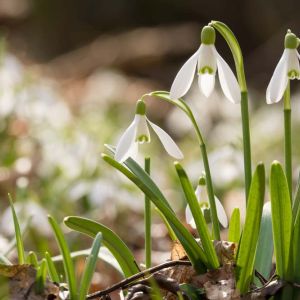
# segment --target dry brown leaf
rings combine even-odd
[[[0,265],[0,277],[2,282],[6,282],[8,286],[9,299],[14,300],[25,300],[23,299],[32,300],[39,300],[46,299],[50,300],[59,299],[59,290],[58,286],[47,280],[46,282],[44,291],[40,295],[36,295],[34,286],[36,277],[36,270],[30,265],[25,264],[23,265],[14,265],[10,266],[4,265]]]

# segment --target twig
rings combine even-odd
[[[123,280],[104,290],[100,291],[87,295],[86,299],[94,299],[100,297],[101,297],[114,291],[119,289],[123,289],[131,283],[139,279],[148,275],[167,268],[180,265],[190,266],[191,262],[189,261],[177,260],[176,261],[172,261],[166,262],[157,266],[147,269],[130,277]]]

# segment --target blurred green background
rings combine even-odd
[[[143,262],[143,195],[124,178],[101,161],[100,155],[106,142],[114,145],[133,117],[135,102],[144,93],[156,90],[168,90],[179,68],[198,47],[201,28],[211,20],[219,20],[228,24],[238,38],[244,55],[250,98],[253,164],[262,160],[268,165],[274,159],[283,160],[283,128],[282,103],[271,106],[265,105],[265,89],[283,50],[283,38],[288,27],[298,35],[300,27],[300,1],[213,1],[155,0],[151,1],[99,0],[0,0],[1,48],[0,91],[0,248],[4,250],[13,234],[13,226],[8,207],[7,193],[11,192],[16,200],[16,207],[24,225],[33,214],[27,234],[27,250],[43,251],[52,245],[50,230],[45,217],[49,212],[60,221],[67,215],[86,216],[102,222],[114,229],[135,251],[139,262]],[[240,113],[240,105],[233,105],[225,99],[218,85],[210,99],[205,99],[195,85],[185,98],[195,111],[207,143],[216,193],[223,202],[229,216],[233,206],[243,206],[243,166]],[[195,184],[202,171],[201,157],[191,126],[181,112],[165,104],[149,100],[148,118],[167,130],[178,143],[185,155],[183,162]],[[142,146],[142,153],[152,156],[152,175],[184,221],[184,199],[180,190],[172,162],[154,136],[152,144]],[[153,234],[156,263],[168,258],[170,246],[166,230],[157,216],[154,216]],[[296,82],[292,82],[294,174],[297,180],[300,147],[297,135],[299,125],[299,88]],[[221,37],[217,36],[216,48],[233,68],[233,62],[229,50]],[[83,249],[89,241],[69,234],[73,250]],[[103,273],[98,281],[104,286],[112,281]]]

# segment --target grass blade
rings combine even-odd
[[[134,257],[132,253],[122,240],[111,230],[105,226],[101,224],[91,220],[85,218],[70,216],[64,219],[64,223],[70,228],[74,230],[88,235],[94,238],[100,231],[103,239],[103,245],[108,248],[111,253],[115,257],[123,271],[125,277],[129,277],[139,272],[140,272]]]
[[[91,252],[87,259],[81,281],[80,286],[79,300],[85,300],[87,294],[89,290],[90,284],[95,270],[98,257],[98,255],[101,245],[102,239],[102,235],[99,231],[96,236],[93,243],[91,250]]]
[[[31,265],[35,267],[37,270],[39,266],[39,265],[36,253],[32,251],[30,251],[27,257],[26,262]]]
[[[98,257],[98,258],[111,266],[122,275],[123,275],[123,272],[117,260],[116,259],[106,247],[102,247],[99,252]],[[78,250],[80,251],[75,251],[71,252],[71,255],[72,259],[83,256],[87,256],[90,254],[91,250],[89,247],[88,249]],[[63,259],[61,255],[56,255],[58,256],[51,257],[52,263],[62,261],[62,259]]]
[[[273,244],[272,219],[271,208],[271,204],[272,203],[268,202],[264,204],[262,216],[260,232],[256,254],[255,263],[255,269],[266,278],[268,279],[270,276],[272,265],[272,260],[274,248]],[[255,277],[255,282],[257,286],[262,286],[260,281]]]
[[[70,297],[72,300],[76,300],[77,298],[76,287],[77,287],[76,282],[76,278],[73,263],[71,258],[70,251],[67,244],[61,229],[55,220],[52,216],[48,216],[48,219],[51,226],[55,235],[60,251],[63,257],[63,262],[64,270],[66,275],[67,281],[69,287]]]
[[[53,261],[52,258],[48,252],[45,252],[45,257],[47,264],[48,272],[50,277],[53,282],[60,283],[60,279],[57,271]]]
[[[242,294],[248,291],[249,286],[252,278],[254,263],[255,255],[259,233],[262,211],[264,201],[265,187],[265,170],[263,164],[259,164],[256,169],[254,174],[250,188],[248,201],[246,213],[246,217],[245,224],[238,251],[237,262],[238,272],[237,276],[238,280],[237,283],[237,287]]]
[[[42,259],[41,263],[37,270],[36,278],[35,289],[37,294],[41,294],[44,290],[46,280],[47,276],[47,264],[45,259]]]
[[[295,196],[293,203],[293,207],[292,211],[293,215],[293,221],[295,222],[296,217],[299,210],[300,198],[300,175],[299,173],[298,181],[296,189]]]
[[[238,243],[240,239],[241,229],[240,216],[240,212],[239,208],[235,208],[232,213],[231,218],[229,224],[228,237],[228,241],[236,243]]]
[[[196,226],[202,245],[204,251],[206,255],[209,269],[215,269],[219,267],[219,263],[217,255],[210,237],[206,222],[205,220],[199,204],[193,188],[191,183],[185,171],[181,165],[176,161],[175,167],[183,190],[187,201],[190,208],[195,221]]]
[[[288,280],[290,277],[289,258],[290,254],[290,246],[292,230],[292,210],[291,206],[289,190],[287,180],[282,167],[278,161],[273,162],[271,167],[270,182],[270,189],[271,201],[272,217],[273,235],[277,274],[282,278]]]
[[[204,264],[207,265],[207,260],[203,251],[188,230],[186,229],[166,203],[168,202],[161,193],[158,194],[154,191],[149,188],[142,180],[121,164],[116,161],[111,157],[107,155],[102,154],[103,159],[112,166],[121,172],[146,194],[149,198],[154,204],[165,216],[171,226],[177,237],[180,242],[184,248],[196,271],[199,273],[205,272],[206,268],[205,268]]]
[[[21,233],[20,227],[16,213],[14,207],[12,198],[10,194],[8,194],[12,214],[13,218],[15,233],[17,249],[18,257],[19,264],[24,264],[25,262],[25,255],[24,246]]]

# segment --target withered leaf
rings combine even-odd
[[[6,284],[7,288],[8,295],[6,297],[13,300],[26,300],[24,299],[33,300],[39,300],[46,299],[50,300],[59,299],[59,290],[58,286],[48,280],[46,282],[45,287],[43,292],[39,295],[35,293],[35,288],[36,270],[30,265],[25,264],[23,265],[15,265],[9,266],[0,264],[0,278],[3,286]]]

